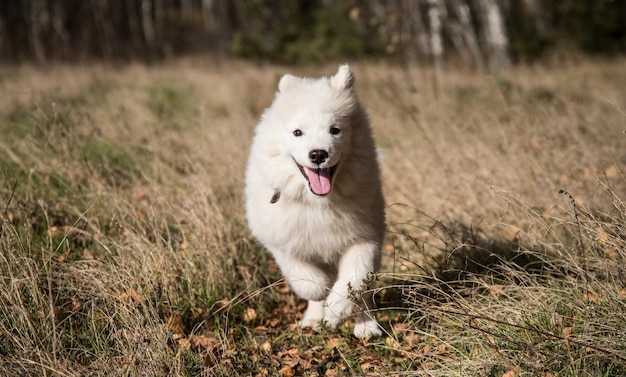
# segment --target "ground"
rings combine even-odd
[[[387,210],[387,229],[382,271],[374,277],[384,338],[361,341],[351,336],[350,322],[340,329],[315,332],[295,328],[304,304],[289,290],[269,255],[249,235],[243,211],[243,173],[254,128],[264,108],[270,104],[279,76],[287,72],[315,76],[335,73],[336,66],[294,69],[206,57],[180,60],[161,65],[20,67],[0,67],[0,164],[0,375],[265,375],[602,376],[626,375],[626,283],[623,270],[626,246],[626,148],[626,73],[623,59],[604,61],[572,59],[487,75],[452,70],[437,72],[421,67],[351,62],[360,98],[367,108],[381,155]]]

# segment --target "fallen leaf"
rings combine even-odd
[[[79,301],[75,299],[73,299],[72,302],[72,311],[75,312],[81,309],[82,307],[82,303]]]
[[[183,334],[185,330],[185,327],[181,317],[180,316],[176,314],[171,314],[167,321],[167,327],[172,331],[176,333]]]
[[[246,322],[244,323],[249,323],[256,319],[257,318],[257,314],[254,308],[246,308],[242,314],[241,317],[242,321]]]
[[[489,295],[490,295],[497,298],[502,290],[503,289],[501,285],[489,285],[488,287]]]
[[[591,291],[588,291],[584,296],[585,300],[589,303],[597,304],[599,303],[599,299],[596,293]]]
[[[63,253],[57,257],[56,256],[56,260],[60,263],[64,263],[67,259],[72,251],[71,249],[69,250],[67,250]]]
[[[399,335],[399,334],[404,332],[408,327],[408,324],[406,323],[397,323],[392,326],[392,331],[394,335]]]
[[[610,179],[618,177],[619,173],[619,171],[618,167],[614,165],[609,165],[604,171],[605,174],[607,178],[611,178]]]
[[[84,249],[83,250],[83,258],[86,260],[97,260],[97,258],[91,251],[86,248]]]
[[[573,328],[571,327],[564,327],[562,330],[562,336],[565,337],[569,337],[567,336],[571,335]]]
[[[279,375],[287,377],[293,377],[294,375],[294,373],[293,368],[287,365],[280,369],[278,372]]]
[[[189,350],[191,346],[189,339],[185,338],[181,338],[177,340],[179,347],[183,349],[184,350]]]
[[[603,245],[607,243],[609,241],[609,237],[607,233],[603,230],[602,231],[601,229],[596,232],[596,239],[599,243]]]
[[[409,346],[412,346],[418,344],[421,340],[420,336],[416,333],[412,332],[410,332],[406,334],[405,333],[404,340]]]
[[[523,233],[523,230],[515,226],[511,225],[510,226],[506,226],[503,230],[505,234],[506,239],[510,242],[515,243],[519,241],[520,239],[520,235],[524,234]]]
[[[272,352],[272,348],[271,344],[267,341],[260,346],[260,347],[263,351],[267,353],[271,353]]]
[[[146,192],[139,190],[134,192],[133,191],[132,196],[133,200],[140,201],[145,199],[149,196],[148,195]]]
[[[326,343],[326,347],[330,349],[338,347],[340,343],[340,339],[338,338],[330,338]]]
[[[119,301],[132,302],[138,302],[142,300],[142,296],[138,293],[135,291],[131,289],[132,290],[126,290],[121,293],[118,297]]]
[[[513,377],[519,374],[520,368],[516,366],[516,367],[508,371],[501,376],[503,377]]]
[[[203,347],[207,349],[211,349],[216,347],[219,343],[219,341],[218,340],[214,338],[201,335],[196,335],[189,338],[194,346],[195,347]]]

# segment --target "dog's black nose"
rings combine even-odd
[[[309,153],[309,157],[311,161],[315,164],[320,164],[324,162],[328,157],[328,152],[324,150],[314,150]]]

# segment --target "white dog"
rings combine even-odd
[[[379,268],[381,244],[384,232],[384,204],[376,152],[367,116],[353,89],[354,77],[348,65],[342,65],[334,76],[320,79],[302,78],[287,74],[281,78],[273,104],[265,111],[257,127],[250,154],[246,177],[246,208],[249,225],[254,236],[270,251],[293,290],[301,297],[308,300],[308,306],[299,325],[317,328],[321,323],[335,328],[356,311],[354,334],[360,338],[383,335],[379,325],[369,311],[373,305],[372,295],[365,292],[369,276]]]

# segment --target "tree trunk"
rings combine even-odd
[[[429,0],[429,5],[428,14],[430,30],[430,46],[434,65],[437,71],[441,69],[443,54],[443,45],[441,32],[442,28],[442,14],[439,0]]]
[[[452,40],[458,44],[457,48],[465,58],[466,62],[475,67],[480,72],[484,71],[485,63],[480,51],[478,40],[472,22],[470,7],[466,2],[462,2],[459,0],[451,0],[451,8],[455,11],[458,21],[458,36],[451,35]]]
[[[43,4],[43,0],[29,0],[27,7],[28,37],[35,60],[40,63],[45,62],[46,56],[44,46],[41,38],[42,36],[42,31],[45,21],[45,5]]]
[[[506,68],[511,64],[508,52],[508,40],[500,8],[495,0],[478,0],[479,7],[483,18],[482,26],[483,28],[483,37],[489,68],[495,71]]]
[[[152,15],[152,0],[142,0],[140,4],[141,10],[142,27],[145,44],[147,52],[147,60],[150,61],[154,60],[156,58],[155,53],[155,29],[153,20]]]

